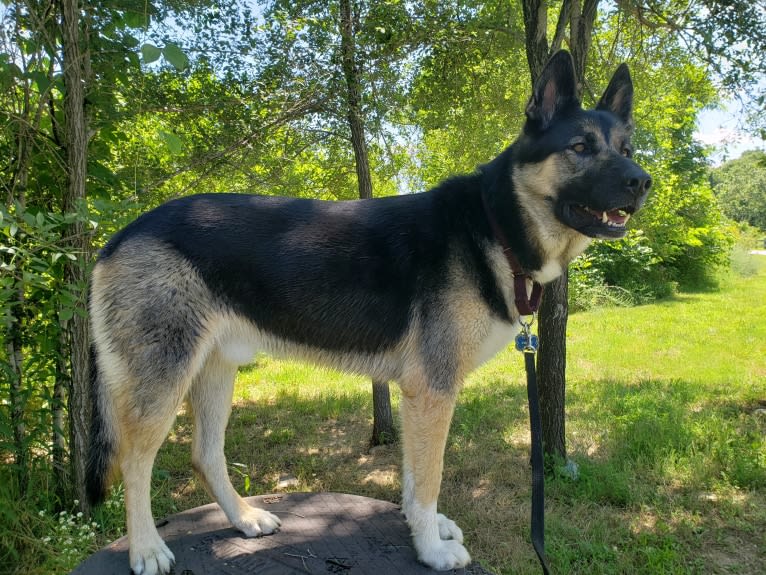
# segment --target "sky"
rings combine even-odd
[[[706,145],[712,146],[716,149],[711,155],[710,160],[714,165],[718,165],[728,160],[739,158],[745,151],[757,149],[766,150],[766,141],[753,134],[748,133],[742,128],[746,118],[737,102],[729,102],[720,108],[703,111],[698,118],[697,125],[696,139]]]

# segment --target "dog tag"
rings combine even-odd
[[[538,336],[533,334],[522,332],[517,335],[515,339],[515,348],[521,352],[533,350],[533,351],[537,351],[539,343]]]

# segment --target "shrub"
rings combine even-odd
[[[582,311],[601,306],[628,306],[634,304],[634,299],[628,291],[621,287],[606,284],[602,270],[596,264],[594,255],[590,250],[575,260],[569,268],[569,306],[572,311]]]

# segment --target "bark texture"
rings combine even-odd
[[[568,319],[568,280],[566,273],[546,286],[539,314],[539,326],[540,346],[537,359],[538,381],[545,455],[552,455],[566,459],[565,413],[566,383],[566,330]],[[547,19],[549,3],[544,0],[523,0],[527,59],[533,86],[552,53],[563,47],[568,47],[573,58],[577,83],[578,96],[582,97],[585,64],[590,45],[599,0],[566,0],[562,1],[553,39],[549,46],[547,35],[548,26]],[[567,26],[569,30],[568,46],[564,46]]]
[[[355,165],[360,199],[368,199],[373,197],[372,183],[365,134],[362,105],[360,73],[356,58],[355,20],[350,0],[340,0],[340,21],[342,64],[347,90],[347,115],[355,158]],[[395,431],[390,400],[389,382],[372,380],[374,421],[371,445],[390,444],[395,438]]]
[[[90,240],[81,217],[71,225],[67,238],[71,248],[78,256],[76,261],[67,261],[65,271],[65,281],[80,291],[79,311],[64,326],[70,361],[69,420],[70,454],[74,494],[83,510],[87,504],[85,492],[85,464],[90,416],[88,348],[88,326],[85,311],[87,270],[90,259]],[[86,197],[88,125],[85,109],[85,91],[89,66],[87,47],[87,37],[82,16],[82,6],[78,0],[61,0],[61,27],[64,56],[63,76],[65,89],[64,108],[65,128],[64,141],[68,184],[63,196],[62,209],[64,213],[76,212],[79,205]]]

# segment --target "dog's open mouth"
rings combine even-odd
[[[574,209],[591,215],[596,222],[598,222],[609,227],[618,228],[624,228],[631,215],[628,207],[602,211],[581,205],[575,205]]]
[[[571,203],[565,210],[565,219],[567,224],[584,234],[593,237],[621,238],[626,234],[626,225],[635,210],[632,206],[626,206],[604,210],[594,208],[581,204]]]

